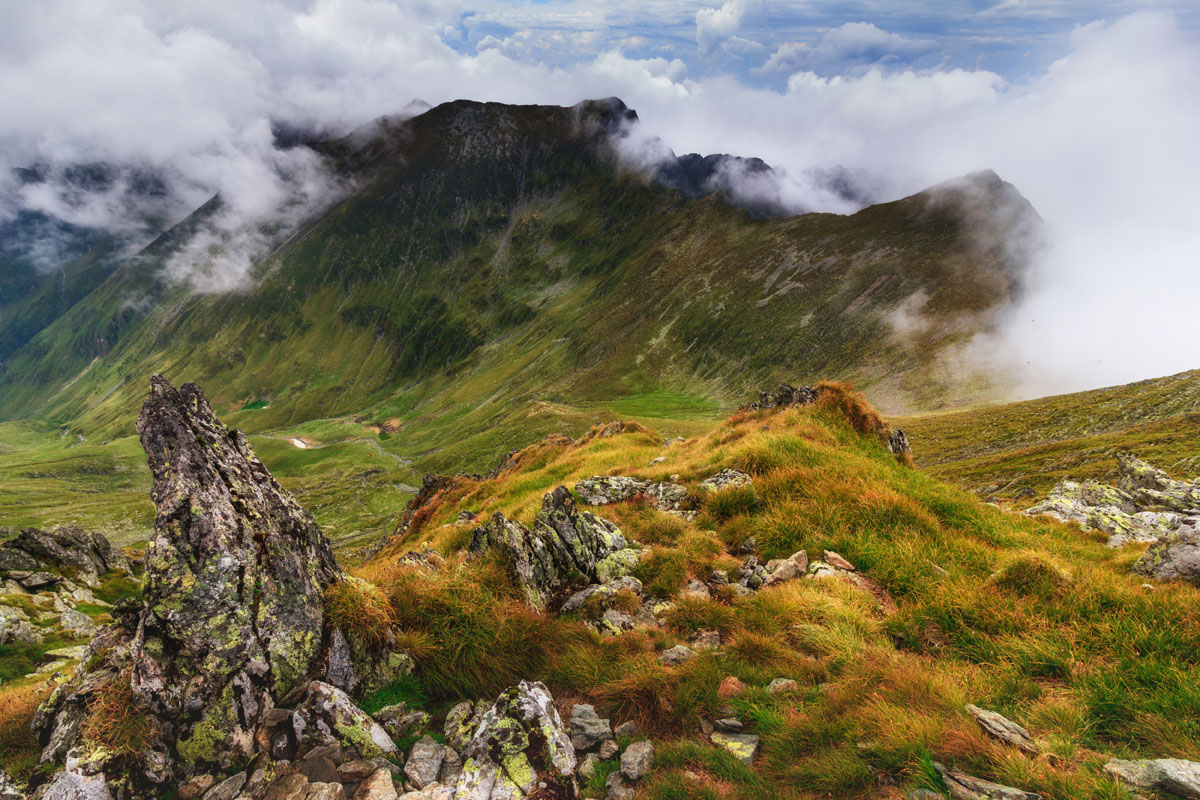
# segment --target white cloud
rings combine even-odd
[[[908,37],[886,31],[873,24],[865,22],[847,22],[839,27],[826,30],[813,42],[783,42],[757,71],[765,73],[792,72],[805,69],[842,70],[856,64],[881,64],[901,62],[932,51],[936,46],[934,40]]]
[[[719,7],[699,9],[695,15],[696,29],[696,39],[699,51],[703,55],[713,52],[719,45],[732,37],[741,30],[746,22],[761,19],[765,13],[765,0],[728,0]]]

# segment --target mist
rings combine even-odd
[[[937,41],[887,31],[867,19],[832,28],[812,42],[757,45],[750,29],[772,12],[767,4],[737,2],[675,14],[695,26],[687,61],[664,45],[656,56],[640,45],[567,36],[567,45],[530,36],[477,36],[473,47],[463,29],[468,5],[397,4],[370,0],[237,4],[226,2],[155,4],[133,0],[48,0],[34,4],[7,4],[0,53],[0,222],[25,209],[141,240],[219,194],[223,210],[167,268],[167,276],[201,291],[232,291],[248,286],[255,260],[279,233],[347,192],[304,147],[282,147],[273,134],[282,127],[340,135],[419,100],[434,104],[458,98],[569,105],[590,97],[620,96],[642,119],[621,147],[629,164],[651,165],[666,150],[759,157],[775,168],[771,179],[756,173],[723,175],[732,192],[771,200],[788,209],[851,212],[867,201],[891,200],[977,169],[993,169],[1029,199],[1046,222],[1051,237],[1030,271],[1027,291],[993,336],[970,343],[971,358],[1013,370],[1015,396],[1030,396],[1124,382],[1200,367],[1193,344],[1200,293],[1200,205],[1194,193],[1200,177],[1199,41],[1170,13],[1141,12],[1070,28],[1063,55],[1017,79],[982,68],[936,63]],[[121,175],[153,174],[164,187],[151,203],[125,179],[83,194],[62,177],[65,166],[109,164]],[[828,171],[839,167],[859,178],[859,199],[829,190]],[[16,182],[11,169],[50,165],[40,183]],[[933,66],[913,67],[914,59],[933,57]]]

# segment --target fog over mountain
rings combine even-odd
[[[571,105],[586,97],[619,96],[640,115],[623,139],[622,152],[631,165],[654,173],[668,151],[763,159],[770,172],[733,160],[719,171],[734,196],[789,212],[817,210],[847,213],[978,169],[993,169],[1029,199],[1052,230],[1031,284],[1000,337],[972,341],[962,358],[1014,365],[1025,377],[1014,393],[1028,395],[1127,381],[1196,367],[1191,335],[1200,288],[1194,267],[1200,243],[1194,187],[1200,177],[1200,96],[1193,87],[1200,60],[1194,13],[1103,7],[1104,19],[1089,19],[1087,10],[1025,15],[1002,6],[963,16],[961,31],[916,31],[894,7],[879,8],[859,21],[789,30],[795,11],[785,4],[732,1],[711,9],[669,4],[588,11],[570,3],[548,3],[536,18],[523,6],[373,2],[369,0],[247,4],[50,1],[36,4],[7,3],[0,48],[0,224],[34,211],[60,221],[21,246],[42,269],[54,269],[61,224],[112,231],[136,248],[216,195],[222,202],[191,248],[200,255],[223,241],[223,260],[195,285],[206,292],[236,289],[271,235],[311,214],[346,190],[299,141],[338,137],[382,115],[406,115],[454,98]],[[989,35],[1027,46],[1024,59],[1007,49],[971,64],[967,52],[989,53]],[[190,279],[192,261],[175,262],[176,277]]]

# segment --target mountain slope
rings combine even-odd
[[[309,222],[258,263],[255,287],[243,292],[198,296],[161,278],[161,266],[201,218],[193,218],[130,262],[10,359],[0,386],[0,418],[34,417],[106,438],[124,433],[143,378],[155,369],[214,387],[213,400],[222,410],[258,407],[237,422],[258,431],[351,412],[377,428],[391,422],[412,456],[461,445],[472,433],[490,437],[473,452],[489,453],[558,427],[552,420],[526,421],[547,403],[581,409],[591,403],[663,393],[711,408],[730,404],[756,386],[785,378],[837,377],[855,381],[887,408],[928,408],[992,393],[987,376],[958,374],[949,356],[975,333],[986,329],[1021,286],[1022,256],[1008,245],[1037,226],[1036,214],[1011,186],[984,172],[848,216],[810,214],[784,219],[753,219],[715,195],[693,200],[621,169],[609,142],[632,113],[617,101],[594,101],[571,108],[506,106],[458,101],[402,122],[386,122],[322,147],[331,165],[356,188],[345,199]]]

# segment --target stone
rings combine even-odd
[[[638,781],[651,771],[654,755],[653,744],[648,740],[643,740],[629,745],[621,755],[620,762],[620,770],[623,775],[633,781]]]
[[[60,623],[64,630],[76,637],[90,636],[96,631],[96,624],[91,618],[81,612],[68,607],[63,609],[60,615]]]
[[[742,731],[744,727],[744,723],[738,718],[729,717],[715,720],[714,723],[716,730],[732,733],[737,733]]]
[[[531,606],[541,609],[549,608],[552,601],[580,583],[600,583],[628,572],[637,562],[637,552],[628,548],[627,541],[615,525],[588,512],[579,512],[569,491],[562,485],[545,495],[532,530],[497,513],[487,526],[476,529],[471,547],[473,552],[494,548],[505,555],[514,570],[516,580]],[[605,565],[600,564],[622,551],[628,551]]]
[[[303,755],[303,760],[307,760],[319,758],[326,758],[333,762],[333,764],[338,765],[342,763],[344,758],[343,750],[341,745],[337,743],[315,746],[310,749],[306,749]]]
[[[196,800],[202,796],[216,781],[216,777],[208,774],[201,774],[193,777],[179,787],[176,797],[180,800]]]
[[[583,502],[589,505],[608,505],[628,500],[643,492],[650,483],[636,478],[621,476],[597,476],[578,481],[573,489]]]
[[[735,676],[727,676],[720,684],[717,691],[718,697],[725,699],[735,696],[741,693],[745,690],[745,685]]]
[[[306,797],[306,800],[347,800],[343,786],[339,783],[310,783]]]
[[[772,570],[769,562],[767,569],[770,574],[766,581],[766,585],[772,585],[795,579],[803,575],[804,571],[793,561],[789,560],[780,560]]]
[[[696,656],[696,652],[689,648],[683,645],[676,645],[662,652],[659,656],[659,661],[664,664],[670,666],[675,666],[687,662]]]
[[[570,740],[577,753],[593,749],[603,742],[612,738],[613,734],[609,720],[600,718],[591,704],[576,704],[572,710],[570,718]]]
[[[710,599],[710,592],[707,586],[702,582],[693,579],[685,586],[680,595],[684,597],[702,599]]]
[[[714,569],[711,573],[709,579],[710,584],[718,586],[729,584],[729,577],[727,571],[722,569]]]
[[[739,408],[740,411],[752,411],[782,408],[800,405],[808,405],[816,402],[817,394],[813,389],[806,387],[797,388],[785,383],[780,385],[774,392],[763,391],[759,393],[759,401],[742,404]]]
[[[0,770],[0,800],[26,800],[26,794],[20,789],[12,778],[6,773]]]
[[[635,720],[628,720],[614,727],[614,734],[619,737],[631,737],[636,735],[640,731],[640,727]]]
[[[722,643],[719,630],[701,629],[691,641],[690,644],[696,650],[710,651],[718,649]]]
[[[748,487],[753,488],[753,480],[747,473],[732,469],[725,469],[703,480],[699,485],[702,490],[709,492],[714,492],[736,487]]]
[[[288,773],[278,778],[269,785],[262,800],[302,800],[307,796],[309,785],[309,779],[300,773]]]
[[[340,780],[344,783],[356,783],[364,780],[376,771],[379,768],[372,762],[360,759],[349,761],[343,763],[337,767],[337,773]]]
[[[934,766],[941,776],[948,789],[953,800],[1043,800],[1040,794],[998,784],[968,775],[956,769],[948,769],[939,763],[934,761]]]
[[[353,800],[395,800],[397,794],[391,774],[386,769],[377,769],[360,783],[353,796]]]
[[[684,506],[689,503],[690,493],[686,487],[676,483],[668,482],[651,483],[643,489],[643,493],[652,507],[660,511],[675,512],[685,511]]]
[[[1188,520],[1176,530],[1163,536],[1150,546],[1137,561],[1132,568],[1133,573],[1162,580],[1180,580],[1200,587],[1200,518],[1188,518]]]
[[[606,797],[610,800],[632,800],[635,795],[635,790],[629,783],[627,778],[618,770],[610,773],[606,780],[606,788],[607,792]]]
[[[559,614],[566,614],[575,612],[583,608],[588,601],[594,596],[599,596],[601,602],[609,601],[616,596],[616,591],[606,586],[598,584],[592,584],[570,596],[559,608]]]
[[[43,635],[38,627],[31,623],[28,616],[20,608],[0,605],[0,645],[15,642],[29,644],[40,644],[43,640]]]
[[[614,758],[619,754],[620,748],[617,742],[612,738],[601,743],[596,752],[600,759],[607,760]]]
[[[1105,766],[1105,771],[1125,783],[1139,788],[1170,793],[1191,800],[1200,800],[1200,763],[1179,759],[1155,759],[1128,761],[1112,758]]]
[[[149,462],[156,513],[155,531],[145,550],[142,599],[125,613],[115,608],[119,626],[98,632],[91,651],[99,655],[56,690],[37,713],[32,727],[44,745],[100,685],[125,680],[150,730],[150,743],[141,760],[152,767],[130,778],[157,785],[172,773],[227,772],[252,758],[263,718],[281,698],[298,687],[317,665],[327,630],[322,593],[329,584],[347,579],[315,521],[274,479],[242,435],[223,426],[200,390],[191,383],[178,389],[156,374],[136,426]],[[122,779],[132,766],[112,755],[94,767],[119,771]]]
[[[774,678],[767,687],[770,694],[779,694],[792,692],[799,690],[799,684],[794,679],[780,678]]]
[[[1040,751],[1025,728],[996,712],[984,709],[968,703],[966,710],[971,717],[978,723],[989,736],[1006,743],[1032,755],[1037,755]]]
[[[78,646],[59,648],[47,651],[43,656],[50,658],[58,658],[72,660],[78,660],[83,658],[87,650],[86,645],[78,645]]]
[[[337,767],[330,758],[323,756],[312,758],[305,757],[299,767],[299,772],[308,778],[311,783],[324,783],[343,782]]]
[[[636,621],[630,616],[613,608],[608,608],[603,614],[595,626],[601,635],[618,635],[624,632],[632,630],[636,627]]]
[[[841,555],[833,551],[825,550],[823,556],[823,561],[827,564],[835,569],[848,571],[852,572],[857,568]]]
[[[55,774],[40,796],[40,800],[113,800],[104,773],[85,774],[77,769],[68,768]]]
[[[598,753],[586,753],[579,762],[576,772],[580,777],[586,780],[590,779],[595,772],[596,767],[600,759]]]
[[[405,764],[404,773],[409,783],[416,789],[422,789],[433,782],[437,781],[444,758],[444,746],[426,735],[415,743]]]
[[[943,800],[942,794],[924,788],[920,788],[911,792],[906,795],[906,800]]]
[[[758,757],[760,746],[760,739],[757,735],[716,731],[711,734],[710,739],[715,745],[723,747],[747,765],[753,764]]]
[[[242,772],[229,777],[213,786],[203,795],[203,800],[234,800],[241,791],[247,780],[246,772]]]
[[[450,709],[447,715],[444,727],[444,732],[446,743],[460,753],[464,752],[470,742],[491,705],[486,701],[480,700],[475,702],[467,701],[459,703]]]
[[[36,572],[17,581],[28,591],[33,593],[48,590],[60,584],[64,580],[61,576],[46,572]]]
[[[90,533],[78,527],[67,525],[48,531],[30,528],[21,530],[15,537],[0,545],[0,570],[21,570],[32,573],[47,568],[59,571],[70,569],[87,582],[94,582],[96,575],[115,570],[130,572],[129,560],[118,550],[114,549],[108,539],[99,533]]]
[[[448,746],[444,746],[444,755],[441,768],[438,777],[438,783],[447,786],[453,786],[457,781],[461,774],[463,766],[463,762],[457,751]]]
[[[574,776],[577,760],[567,732],[555,708],[549,692],[542,683],[523,681],[501,694],[487,712],[463,754],[463,770],[455,789],[455,800],[497,800],[528,795],[544,782],[547,796],[572,800],[579,796]]]
[[[397,747],[381,726],[355,705],[348,695],[336,687],[317,681],[311,681],[302,702],[293,714],[293,728],[302,753],[315,746],[340,744],[345,747],[352,747],[364,758],[397,753]]]

